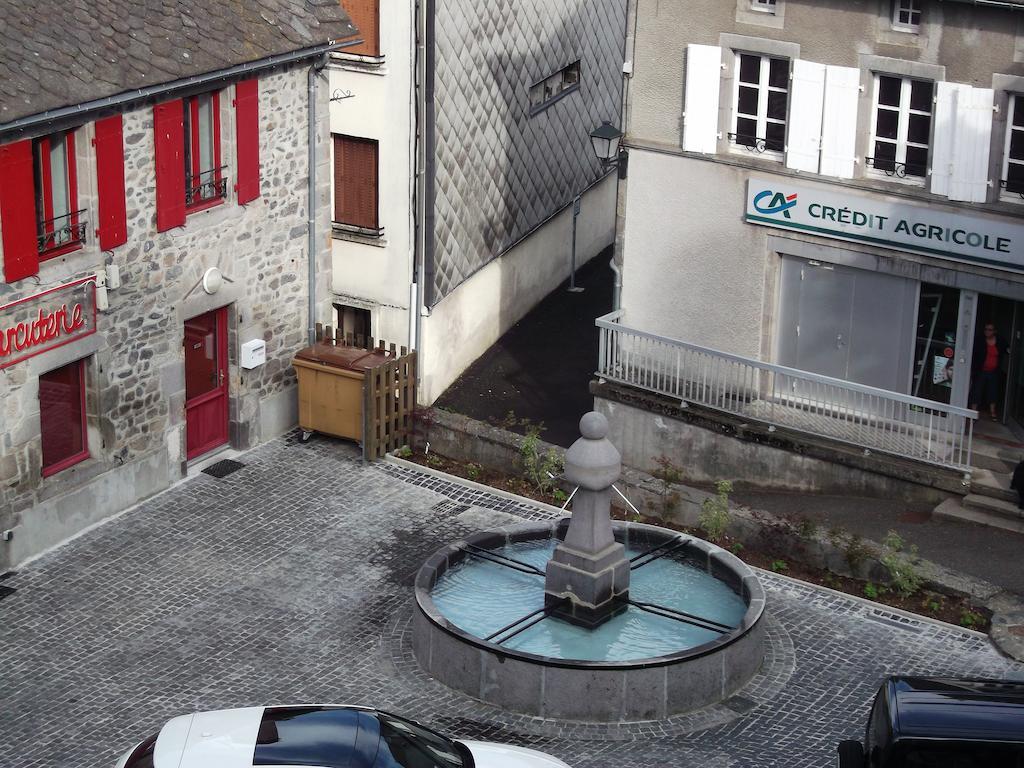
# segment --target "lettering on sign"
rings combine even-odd
[[[90,335],[96,331],[95,278],[89,277],[0,307],[0,369]]]
[[[752,177],[748,182],[746,220],[753,223],[947,258],[981,263],[1024,271],[1024,226],[1006,221],[961,214],[949,210],[887,200],[880,196],[848,191],[829,190],[788,183],[785,179],[768,180]]]

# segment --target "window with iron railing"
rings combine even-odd
[[[183,121],[184,128],[185,196],[185,203],[188,210],[202,209],[220,203],[227,195],[227,181],[226,166],[221,164],[220,138],[220,101],[218,93],[207,93],[184,99]]]
[[[52,134],[33,141],[33,166],[37,223],[37,246],[41,260],[63,255],[82,246],[86,236],[86,211],[77,209],[77,176],[74,130]]]
[[[1007,128],[1002,175],[1000,183],[1004,198],[1024,200],[1024,95],[1018,94],[1011,94],[1009,101]]]
[[[867,167],[887,177],[924,179],[928,173],[934,89],[934,82],[881,74],[875,76],[874,113],[871,141],[873,154],[865,159]]]
[[[786,125],[789,103],[789,85],[790,61],[785,59],[746,53],[736,53],[736,79],[732,125],[732,131],[729,135],[730,142],[735,146],[765,154],[773,159],[781,160],[785,149]]]

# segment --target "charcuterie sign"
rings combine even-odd
[[[89,277],[11,303],[0,307],[0,369],[93,334],[96,330],[95,278]]]

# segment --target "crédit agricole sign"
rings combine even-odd
[[[33,356],[64,345],[95,333],[96,323],[95,278],[89,277],[11,303],[0,307],[0,370]]]
[[[752,177],[748,182],[745,218],[748,222],[941,257],[1024,270],[1024,226],[956,213],[943,209],[908,203],[895,203],[863,193],[846,190],[832,191],[790,183],[784,179],[770,180]]]

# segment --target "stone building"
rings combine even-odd
[[[333,232],[335,322],[341,328],[416,347],[420,358],[420,403],[431,404],[462,371],[570,273],[575,198],[581,198],[576,224],[577,267],[612,243],[616,184],[595,157],[587,134],[604,121],[614,121],[620,109],[626,0],[553,0],[544,3],[447,0],[418,4],[405,0],[357,0],[345,3],[365,43],[335,55],[330,67],[335,181]]]
[[[761,485],[872,493],[952,491],[993,509],[992,495],[1010,497],[998,477],[1018,459],[1024,416],[1024,2],[901,0],[671,0],[655,4],[631,3],[627,57],[633,63],[623,121],[630,177],[621,183],[618,236],[623,275],[620,312],[604,320],[599,405],[611,416],[613,438],[629,463],[650,467],[657,456],[700,446],[697,473],[706,481],[725,476]],[[987,326],[999,337],[999,361],[985,361]]]
[[[330,249],[322,233],[330,226],[328,90],[322,70],[327,54],[356,32],[337,2],[195,3],[174,7],[115,0],[91,4],[87,15],[45,0],[39,3],[3,2],[4,27],[0,32],[0,212],[3,276],[0,286],[0,572],[180,479],[198,462],[227,447],[245,449],[284,431],[296,422],[295,379],[289,362],[316,320],[329,320]],[[309,283],[311,259],[317,278]]]

